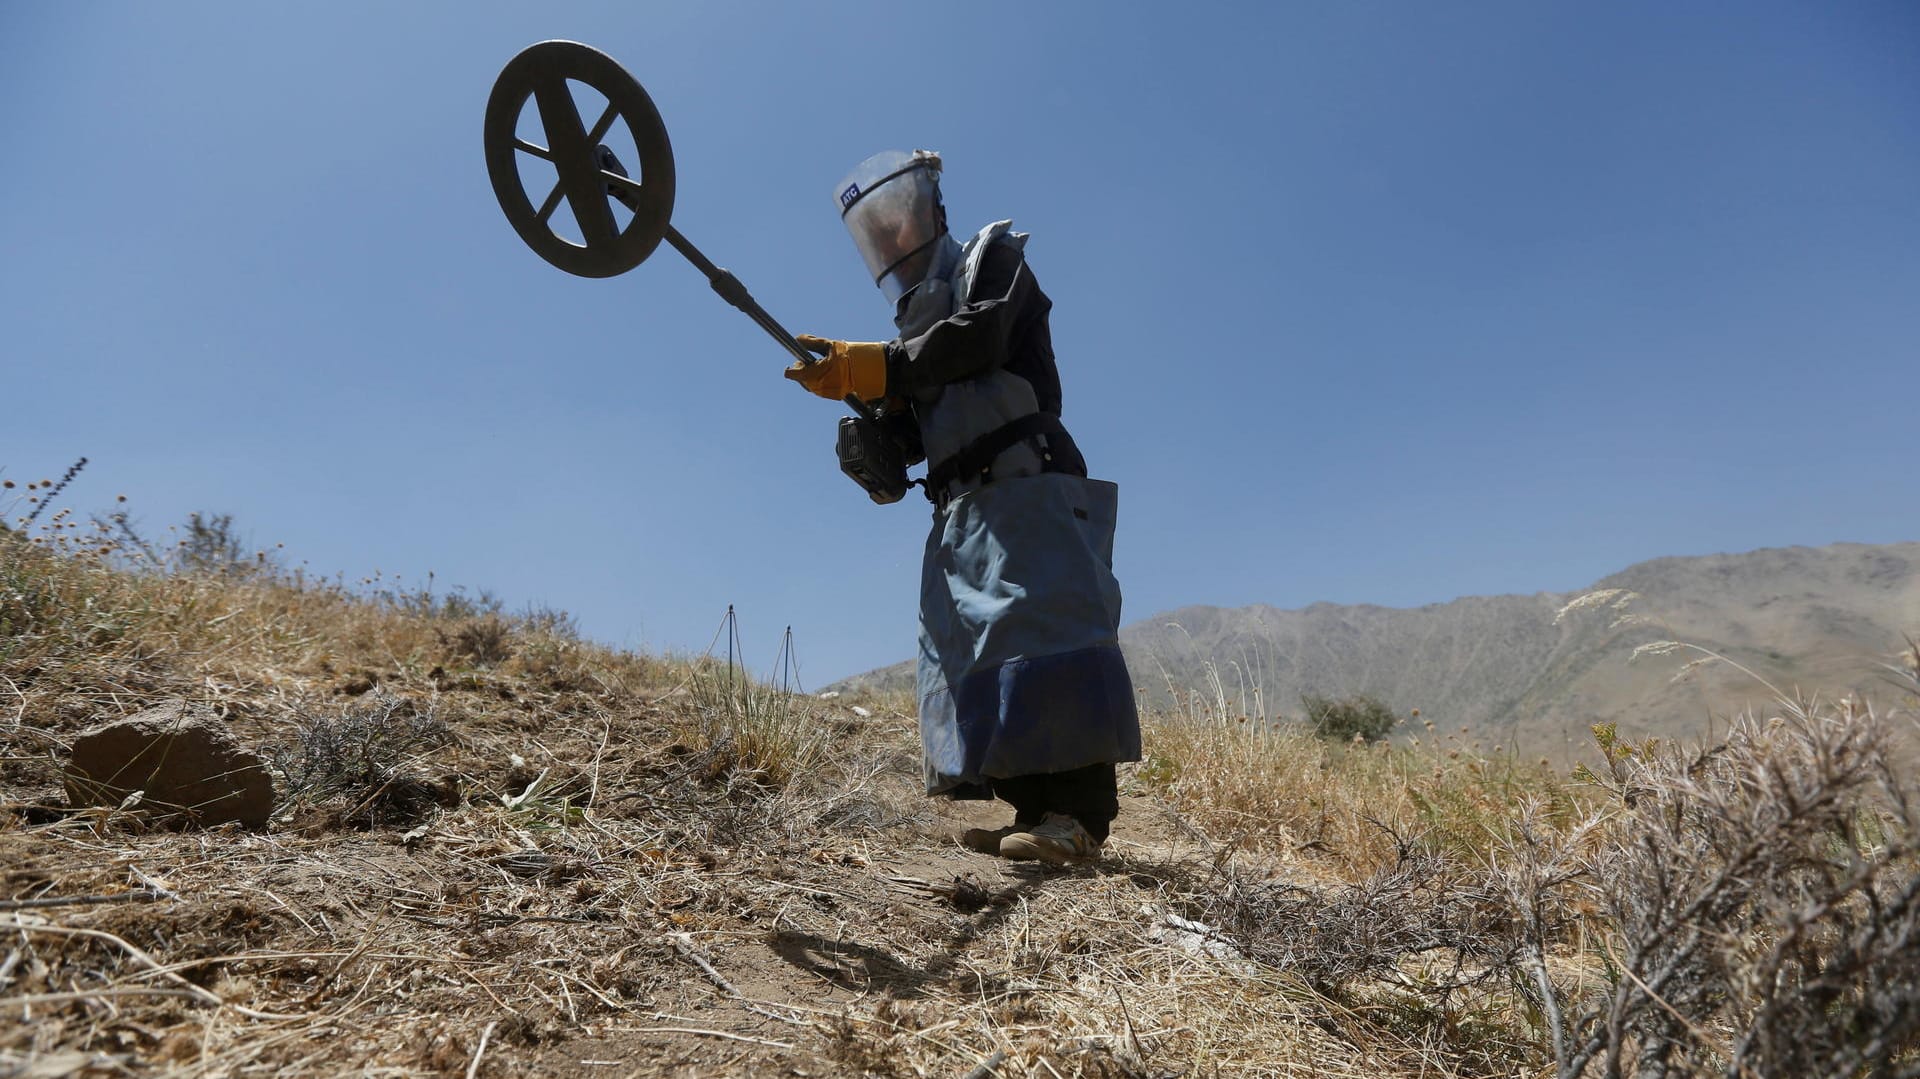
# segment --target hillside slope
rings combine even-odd
[[[959,828],[1005,823],[1005,805],[925,800],[910,699],[804,697],[746,683],[718,659],[660,660],[592,645],[551,612],[514,617],[457,595],[359,591],[248,559],[160,558],[73,539],[59,516],[33,537],[0,536],[0,1076],[261,1075],[999,1076],[1154,1079],[1178,1075],[1483,1077],[1710,1072],[1737,1049],[1743,1074],[1876,1074],[1920,1039],[1920,1001],[1904,991],[1920,967],[1919,792],[1887,757],[1881,720],[1857,709],[1785,710],[1734,731],[1713,753],[1613,742],[1601,771],[1566,775],[1443,737],[1414,748],[1339,743],[1217,712],[1147,713],[1148,760],[1122,768],[1123,811],[1101,861],[1067,868],[1004,861],[957,844]],[[216,730],[272,773],[271,813],[249,828],[205,812],[219,797],[169,800],[158,769],[197,767],[174,736]],[[156,709],[179,722],[117,771],[70,785],[96,724]],[[1513,635],[1480,643],[1436,620],[1418,654],[1474,671],[1530,638],[1488,613],[1512,599],[1462,603]],[[1394,642],[1384,626],[1326,611],[1297,612],[1342,639],[1271,638],[1303,664]],[[1825,561],[1813,593],[1845,613],[1909,574],[1905,563]],[[1563,685],[1581,685],[1580,641],[1618,635],[1611,605],[1563,622],[1544,662]],[[234,758],[198,756],[200,780],[237,782]],[[1920,649],[1906,655],[1904,710],[1920,704]],[[1859,834],[1847,874],[1833,873],[1835,837]],[[1606,1022],[1544,1028],[1557,1000],[1565,1015],[1606,1014]],[[1796,619],[1817,605],[1800,600],[1765,605]],[[1748,948],[1791,931],[1801,947]]]

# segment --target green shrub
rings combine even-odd
[[[1398,721],[1398,717],[1385,703],[1370,695],[1358,694],[1339,699],[1307,693],[1301,698],[1307,723],[1316,734],[1333,741],[1346,742],[1357,739],[1369,742],[1384,740]]]

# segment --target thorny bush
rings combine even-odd
[[[1597,731],[1607,764],[1598,779],[1619,807],[1608,843],[1594,855],[1582,882],[1606,915],[1609,990],[1577,999],[1577,1011],[1554,1029],[1562,1077],[1582,1076],[1598,1063],[1606,1074],[1843,1077],[1920,1075],[1920,828],[1913,781],[1894,761],[1887,722],[1863,703],[1848,699],[1831,705],[1786,701],[1776,718],[1738,720],[1722,743],[1703,750],[1621,740],[1610,728]]]

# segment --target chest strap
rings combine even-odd
[[[989,480],[992,463],[1002,452],[1023,441],[1038,436],[1066,436],[1066,429],[1057,415],[1044,412],[1035,412],[1002,425],[973,440],[952,455],[930,467],[925,482],[930,499],[935,497],[957,479],[979,476]]]

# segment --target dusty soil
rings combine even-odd
[[[1066,869],[1003,861],[959,846],[960,830],[1006,823],[1007,806],[922,798],[907,717],[833,710],[816,717],[842,739],[801,781],[771,783],[724,737],[698,748],[681,739],[696,724],[689,701],[615,712],[562,696],[516,708],[541,720],[460,724],[463,701],[449,693],[432,710],[456,720],[441,731],[391,701],[343,727],[304,727],[297,737],[333,753],[379,721],[439,737],[375,787],[299,799],[266,830],[165,831],[113,810],[65,811],[51,786],[53,754],[12,761],[0,831],[0,1075],[459,1074],[463,1075],[951,1075],[994,1061],[997,1075],[1174,1075],[1202,1063],[1231,1074],[1309,1074],[1325,1063],[1364,1055],[1289,1015],[1291,990],[1275,972],[1202,954],[1163,933],[1166,914],[1185,910],[1209,867],[1208,842],[1151,799],[1131,793],[1100,864]],[[288,747],[286,725],[236,709],[233,721],[255,745]],[[1281,1036],[1286,1052],[1248,1042],[1247,1026]]]
[[[722,1074],[838,1075],[838,1065],[820,1063],[818,1051],[788,1019],[794,1015],[833,1015],[860,1001],[923,1002],[948,990],[972,953],[1000,943],[984,941],[1012,909],[1059,881],[1120,879],[1135,887],[1127,867],[1142,859],[1180,858],[1195,851],[1150,799],[1129,795],[1103,864],[1083,869],[1060,869],[987,857],[958,845],[957,835],[967,827],[999,828],[1011,817],[1000,803],[931,801],[932,820],[808,859],[819,868],[804,884],[787,882],[794,902],[832,915],[833,933],[784,923],[778,911],[767,928],[701,934],[701,950],[720,976],[717,981],[688,961],[681,976],[655,997],[652,1018],[642,1023],[613,1023],[568,1033],[530,1057],[532,1069],[549,1074],[708,1076]],[[932,955],[903,954],[894,938],[938,943]],[[740,993],[736,997],[719,985],[720,979]]]

